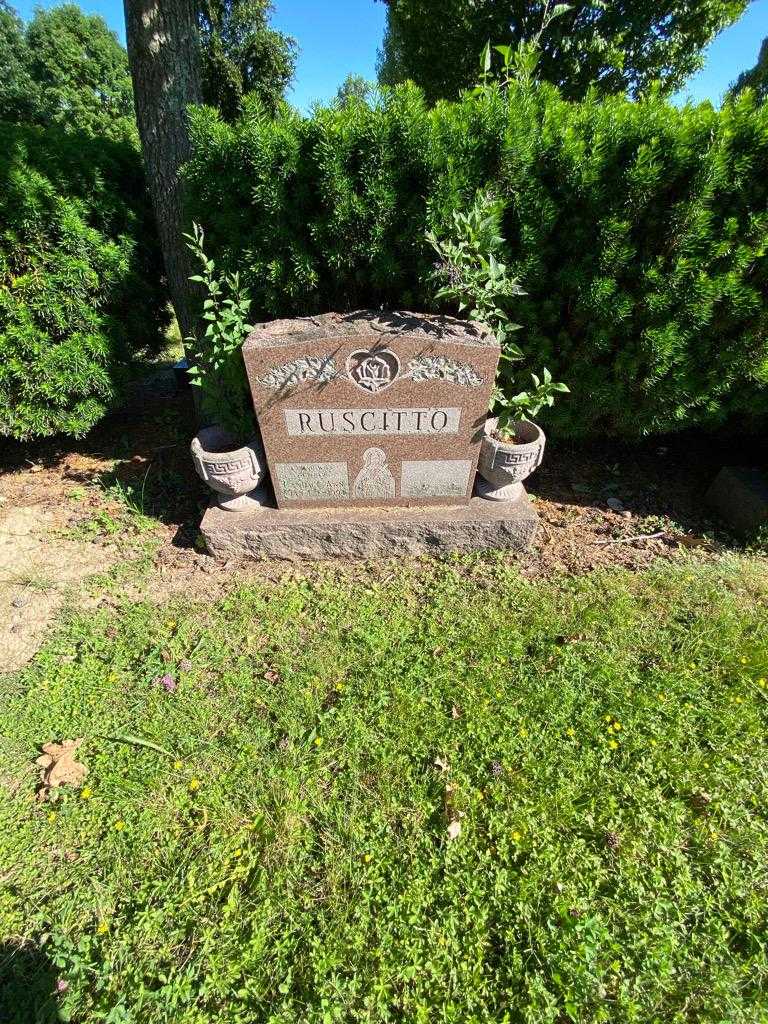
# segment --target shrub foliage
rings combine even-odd
[[[166,318],[161,266],[138,153],[129,145],[49,126],[0,125],[3,143],[0,149],[0,434],[21,439],[58,433],[82,435],[103,415],[118,394],[131,360],[139,351],[161,345]]]
[[[223,263],[238,267],[254,301],[252,318],[310,314],[325,309],[375,305],[428,307],[435,304],[429,281],[433,258],[424,231],[443,232],[455,211],[468,208],[480,187],[506,200],[503,233],[509,245],[505,260],[528,294],[515,303],[514,317],[524,328],[515,336],[529,362],[547,365],[556,377],[570,382],[574,396],[552,415],[561,432],[577,436],[602,431],[632,436],[720,422],[735,411],[763,415],[768,408],[768,242],[768,110],[747,93],[727,103],[719,113],[707,104],[674,108],[655,91],[637,103],[621,97],[566,102],[554,86],[513,83],[507,92],[497,88],[429,109],[415,85],[399,86],[371,107],[358,99],[303,118],[288,110],[269,120],[253,102],[237,122],[229,126],[210,108],[198,108],[192,117],[193,157],[187,170],[194,215],[205,226],[210,249]]]

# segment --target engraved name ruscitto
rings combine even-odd
[[[323,500],[348,499],[350,495],[347,462],[315,462],[313,463],[278,463],[275,467],[278,482],[284,498],[288,500]]]
[[[284,409],[284,415],[287,434],[291,437],[305,437],[379,435],[414,435],[457,434],[461,424],[461,408],[423,408],[309,409]]]
[[[472,464],[471,460],[421,460],[419,461],[403,461],[401,475],[401,496],[410,498],[463,497],[468,493]]]
[[[356,478],[353,487],[353,497],[358,499],[395,498],[395,481],[387,464],[387,456],[383,449],[377,447],[373,447],[366,450],[363,455],[363,466]]]

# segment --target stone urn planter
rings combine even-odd
[[[511,423],[516,437],[514,442],[497,440],[492,436],[499,421],[495,418],[487,418],[485,432],[481,444],[478,466],[477,493],[488,500],[499,501],[516,501],[523,495],[523,482],[541,463],[545,445],[545,434],[536,424],[528,420],[519,420]]]
[[[197,473],[217,495],[218,503],[221,508],[232,511],[245,511],[265,504],[265,488],[261,486],[266,474],[266,460],[261,442],[257,437],[241,447],[234,448],[231,437],[220,427],[213,426],[200,429],[191,443],[191,453]]]

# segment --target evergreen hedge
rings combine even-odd
[[[528,294],[513,307],[513,318],[524,327],[516,337],[534,370],[544,364],[574,392],[551,415],[560,433],[576,437],[603,432],[630,437],[722,422],[732,414],[762,417],[768,412],[768,109],[747,92],[716,112],[709,104],[676,108],[654,93],[636,103],[620,97],[566,102],[554,87],[513,85],[505,97],[498,89],[428,109],[414,85],[400,86],[372,106],[356,101],[301,117],[287,109],[271,120],[252,102],[237,123],[228,126],[208,107],[192,113],[193,156],[186,170],[194,215],[204,226],[211,254],[240,271],[255,301],[251,319],[378,305],[432,309],[435,305],[426,282],[432,256],[423,236],[427,228],[441,232],[454,208],[468,206],[478,188],[489,187],[508,202],[505,223],[509,264]]]
[[[60,433],[82,436],[115,402],[135,356],[157,350],[163,343],[167,300],[162,287],[162,270],[152,215],[147,201],[140,158],[133,146],[58,128],[1,123],[0,148],[0,434],[22,439]]]

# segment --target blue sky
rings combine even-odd
[[[374,80],[377,51],[383,35],[386,6],[373,0],[276,0],[273,25],[298,39],[300,50],[296,79],[289,100],[305,111],[313,101],[328,101],[349,72]],[[683,89],[680,99],[690,98],[695,101],[708,99],[717,104],[728,87],[741,71],[755,64],[761,41],[768,33],[768,0],[755,0],[740,21],[720,35],[707,50],[705,67]],[[101,14],[124,42],[123,8],[121,0],[81,0],[80,6],[88,12]],[[54,6],[53,0],[17,0],[15,5],[23,18],[29,18],[35,6]]]

